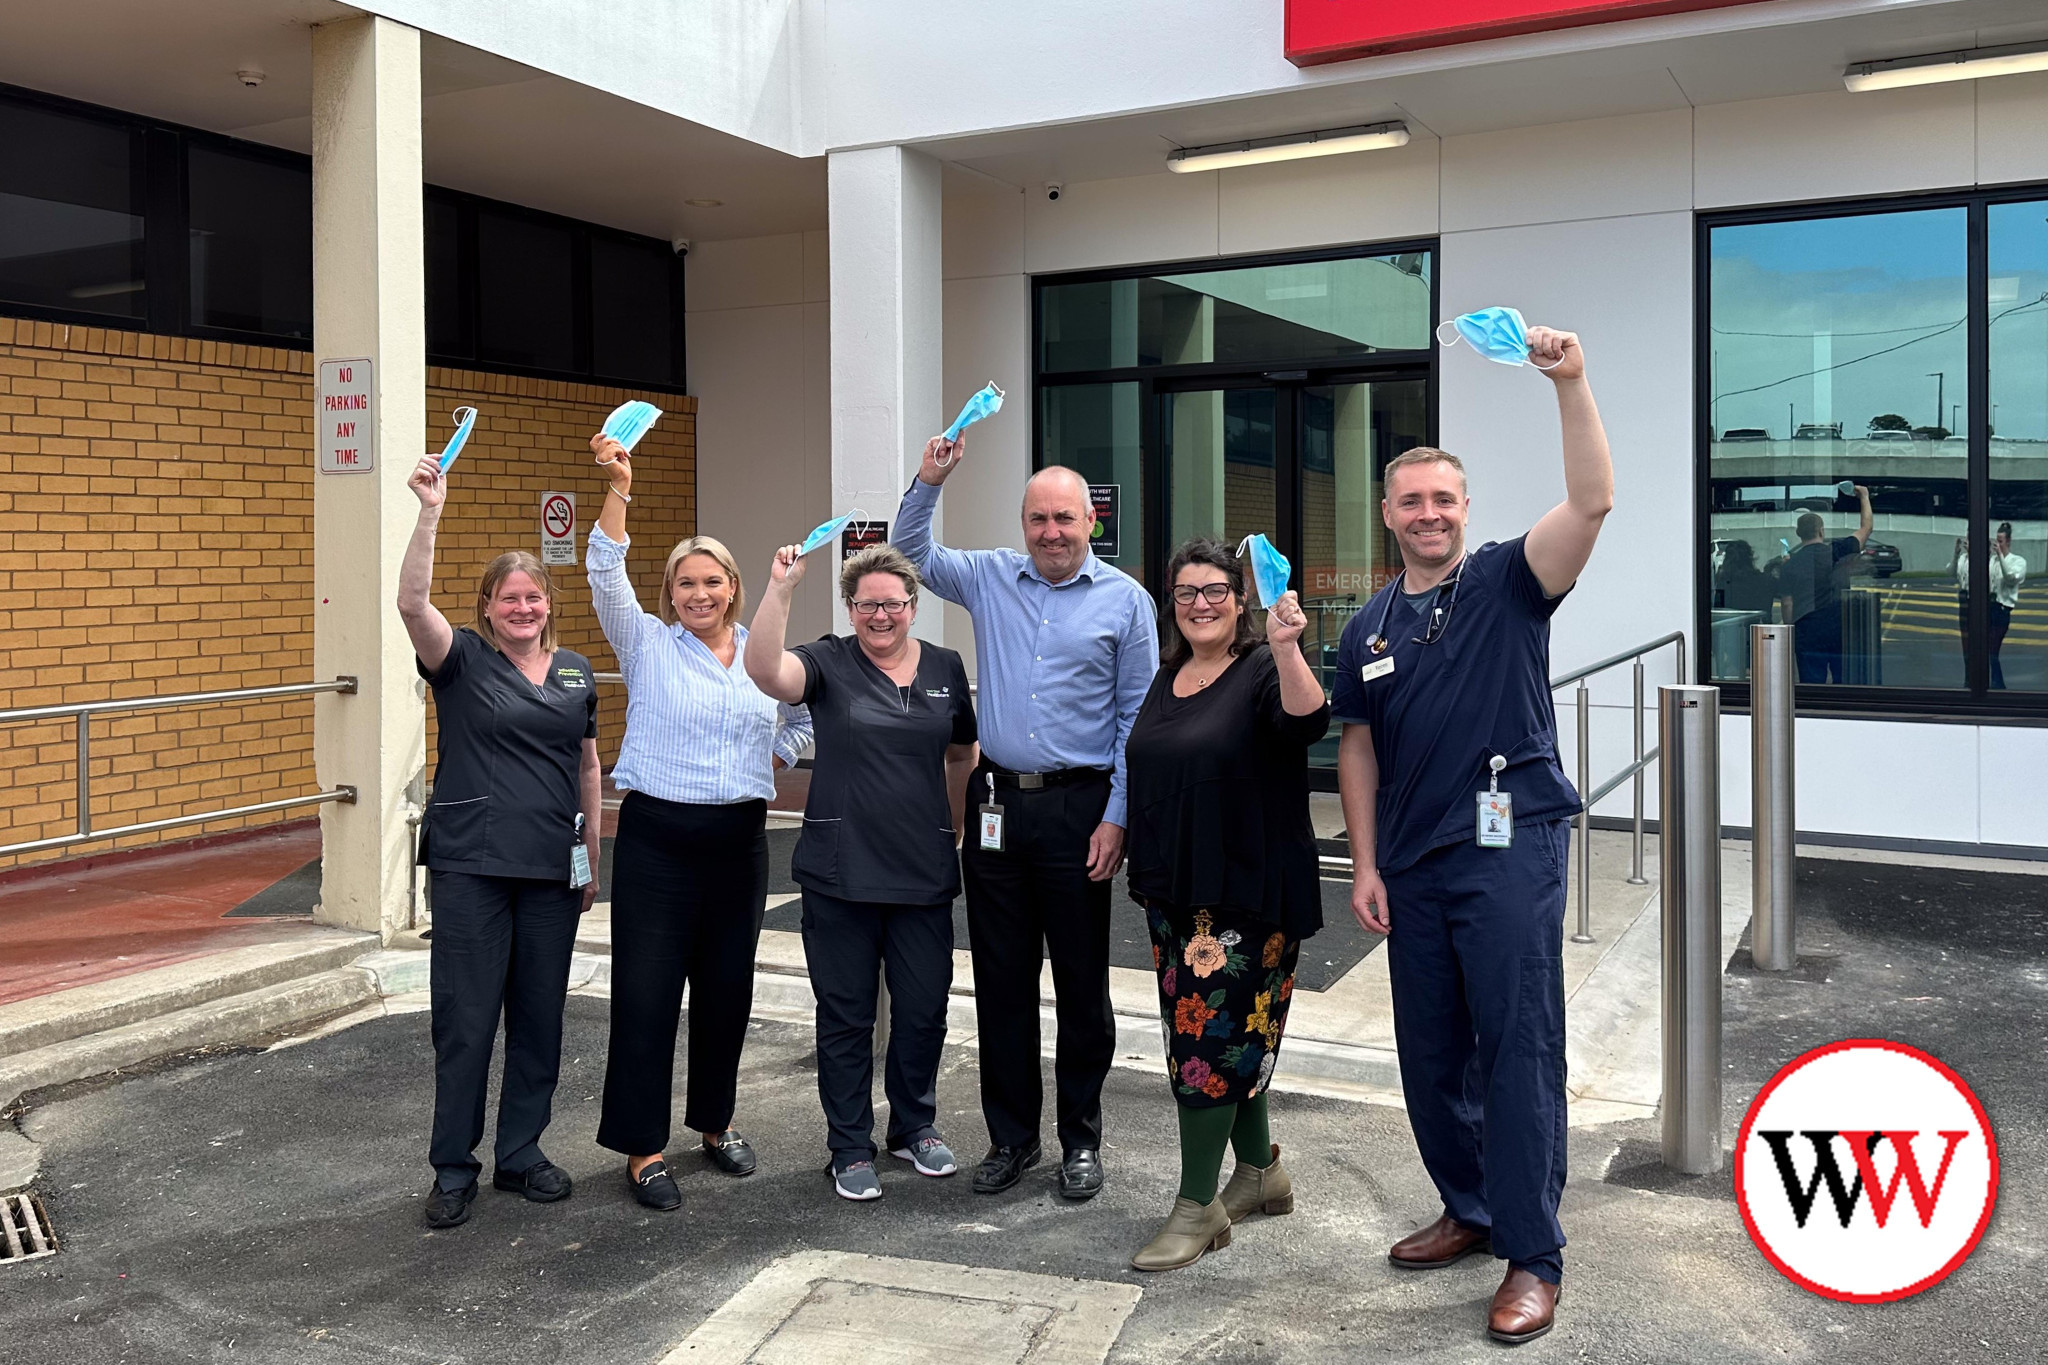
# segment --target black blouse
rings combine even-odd
[[[1128,739],[1126,754],[1131,815],[1126,848],[1132,896],[1187,907],[1229,908],[1279,926],[1289,938],[1306,938],[1322,927],[1319,871],[1308,800],[1307,749],[1328,731],[1328,705],[1304,717],[1287,714],[1272,650],[1261,642],[1238,659],[1209,687],[1182,699],[1172,694],[1174,671],[1162,668],[1153,681]]]
[[[415,665],[433,689],[438,728],[433,794],[426,814],[424,863],[434,870],[568,882],[581,802],[580,778],[583,740],[596,737],[596,696],[588,659],[572,651],[557,648],[544,683],[535,685],[512,662],[468,627],[454,631],[449,652],[438,671]]]

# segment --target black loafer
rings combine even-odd
[[[573,1184],[570,1175],[544,1158],[522,1172],[495,1171],[493,1177],[494,1189],[521,1192],[529,1201],[545,1203],[566,1199],[572,1192]]]
[[[976,1193],[995,1193],[1009,1188],[1020,1179],[1024,1171],[1038,1164],[1042,1156],[1042,1146],[1036,1138],[1026,1146],[995,1146],[991,1148],[974,1174],[972,1186]]]
[[[430,1228],[452,1228],[466,1222],[470,1217],[471,1205],[477,1194],[477,1185],[473,1181],[468,1185],[455,1189],[448,1189],[436,1186],[430,1194],[425,1211],[425,1221]]]
[[[1065,1152],[1058,1176],[1058,1191],[1066,1199],[1078,1201],[1092,1198],[1102,1190],[1105,1172],[1097,1149],[1077,1148]]]
[[[742,1177],[753,1174],[757,1166],[755,1154],[748,1143],[736,1130],[729,1129],[710,1140],[701,1143],[701,1148],[705,1156],[722,1171],[730,1175]]]
[[[636,1177],[628,1170],[629,1183],[638,1202],[648,1208],[660,1211],[671,1211],[680,1207],[682,1200],[679,1188],[668,1172],[664,1161],[658,1159],[642,1169]]]

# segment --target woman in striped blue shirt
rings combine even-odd
[[[686,1127],[701,1134],[704,1156],[729,1174],[745,1176],[756,1168],[753,1151],[732,1125],[739,1060],[751,1009],[753,973],[767,886],[766,811],[777,769],[792,765],[811,741],[808,710],[776,703],[756,689],[744,669],[743,588],[731,555],[719,541],[700,535],[682,541],[667,556],[658,616],[641,611],[624,566],[632,470],[626,450],[601,434],[590,443],[611,484],[587,544],[586,565],[596,611],[629,691],[625,734],[612,779],[627,794],[620,808],[612,877],[613,970],[610,1045],[598,1143],[627,1156],[629,1181],[638,1202],[655,1209],[676,1209],[682,1197],[662,1158],[670,1130],[676,1033],[685,981],[691,990]]]

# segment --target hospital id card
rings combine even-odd
[[[989,803],[979,806],[979,846],[982,851],[999,853],[1005,851],[1003,808],[999,804]]]
[[[587,846],[579,842],[572,847],[569,886],[573,888],[581,888],[590,884],[594,878]]]
[[[1476,843],[1483,848],[1506,848],[1511,846],[1513,829],[1511,793],[1499,791],[1482,791],[1477,794],[1477,810]]]

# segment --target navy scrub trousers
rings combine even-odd
[[[1570,822],[1549,820],[1517,826],[1510,849],[1486,849],[1470,839],[1437,848],[1400,872],[1383,874],[1393,922],[1387,950],[1403,1088],[1417,1147],[1450,1216],[1468,1228],[1490,1229],[1493,1253],[1554,1283],[1560,1280],[1564,1235],[1556,1215],[1566,1173],[1565,1035],[1561,952]]]

